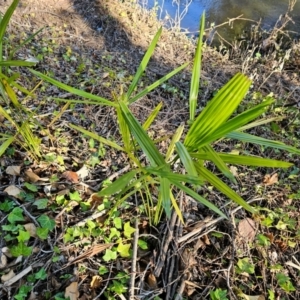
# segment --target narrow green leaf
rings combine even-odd
[[[17,47],[12,50],[9,56],[9,60],[13,60],[12,59],[15,53],[25,45],[35,38],[39,33],[45,29],[45,27],[40,28],[38,31],[37,31],[31,35],[24,41],[20,43]]]
[[[159,199],[162,203],[162,207],[163,207],[167,217],[170,218],[171,216],[171,210],[170,191],[170,181],[166,178],[161,178],[160,183],[160,188]]]
[[[129,99],[139,80],[143,73],[146,69],[148,63],[153,53],[159,38],[162,32],[162,27],[161,27],[156,34],[153,39],[144,56],[137,71],[129,88],[128,87],[127,95],[127,99]]]
[[[283,150],[296,154],[300,155],[300,150],[294,147],[290,146],[278,141],[270,140],[259,137],[245,133],[236,131],[235,131],[226,135],[226,137],[239,140],[244,142],[261,145],[264,146]]]
[[[124,118],[131,132],[137,141],[143,151],[149,160],[151,165],[154,166],[161,166],[165,165],[166,167],[166,164],[163,157],[160,153],[156,147],[154,143],[147,134],[146,132],[132,114],[128,108],[124,103],[120,102],[120,107],[121,107]]]
[[[32,69],[29,69],[32,73],[46,81],[54,85],[75,95],[76,95],[89,99],[94,100],[98,102],[98,104],[116,107],[119,105],[115,103],[106,99],[92,94],[78,89],[72,87],[58,81],[52,78]]]
[[[21,108],[21,104],[20,104],[14,91],[5,79],[2,79],[2,82],[4,89],[6,92],[10,100],[15,108]]]
[[[95,133],[89,131],[81,127],[77,126],[73,124],[69,124],[70,127],[98,141],[104,144],[114,148],[118,150],[126,152],[125,151],[125,149],[120,146],[116,143],[102,137]]]
[[[175,133],[172,138],[171,142],[168,148],[166,155],[166,161],[169,161],[174,151],[175,145],[180,139],[183,133],[184,129],[184,125],[182,124],[177,128]]]
[[[6,149],[10,146],[15,139],[12,135],[11,137],[7,138],[0,146],[0,156],[1,156],[5,153]]]
[[[12,15],[16,8],[19,2],[19,0],[14,0],[10,6],[5,13],[0,23],[0,62],[4,61],[3,60],[3,40],[6,30],[8,24],[10,20]],[[2,73],[2,68],[0,65],[0,73]]]
[[[0,66],[26,66],[28,67],[36,65],[36,63],[34,62],[30,62],[19,60],[10,60],[5,61],[0,61]]]
[[[157,116],[162,107],[162,102],[160,102],[151,113],[148,117],[147,119],[142,126],[144,130],[147,130],[151,125]]]
[[[163,178],[167,178],[171,180],[179,181],[197,185],[201,184],[202,182],[198,175],[196,176],[192,176],[188,174],[181,174],[173,173],[169,171],[165,171],[164,169],[160,169],[152,168],[151,169],[150,167],[145,169],[150,173]]]
[[[220,171],[228,178],[233,182],[236,184],[237,183],[235,178],[229,169],[221,158],[218,154],[219,153],[215,152],[213,148],[209,145],[206,146],[202,149],[208,154],[209,158],[209,160],[213,162]]]
[[[170,180],[172,184],[173,184],[179,188],[181,190],[207,207],[219,215],[227,219],[226,215],[212,203],[202,197],[191,189],[177,181]]]
[[[188,174],[195,177],[198,177],[198,174],[195,167],[192,159],[189,154],[187,150],[184,146],[179,140],[175,145],[176,145],[177,152]]]
[[[131,143],[131,138],[129,129],[125,120],[123,116],[122,111],[120,107],[117,107],[116,109],[117,113],[117,117],[118,121],[119,129],[122,137],[124,148],[127,153],[131,153],[133,149],[134,143]]]
[[[168,80],[182,70],[187,67],[189,63],[186,63],[172,71],[146,88],[135,96],[129,99],[129,104],[130,104],[140,99],[147,94],[159,86],[163,83]]]
[[[199,35],[196,52],[195,55],[191,81],[190,90],[189,102],[190,114],[190,122],[194,121],[196,111],[198,96],[200,80],[201,72],[202,50],[203,32],[204,34],[205,24],[205,11],[204,11],[201,18],[200,26],[199,31]]]
[[[98,196],[110,196],[117,193],[121,191],[127,186],[137,173],[136,169],[131,171],[125,174],[120,177],[115,181],[107,187],[99,192],[98,191]]]
[[[17,80],[19,78],[20,74],[18,73],[12,73],[14,74],[10,77],[5,76],[2,72],[2,75],[0,72],[0,77],[1,79],[5,79],[9,84],[11,86],[16,88],[23,93],[30,96],[34,97],[33,93],[28,91],[28,90],[19,84],[14,80]]]
[[[276,160],[263,158],[251,156],[244,156],[240,155],[228,154],[218,153],[218,154],[222,160],[226,163],[240,165],[253,166],[262,167],[283,168],[288,168],[290,167],[294,164],[292,163]],[[210,160],[210,156],[205,153],[191,153],[191,156],[202,160]]]
[[[272,118],[264,119],[260,119],[250,123],[241,127],[239,127],[237,131],[243,131],[256,127],[273,122],[280,121],[281,121],[286,118],[282,117],[274,117]]]
[[[246,202],[236,193],[228,186],[221,180],[215,175],[204,167],[197,163],[195,163],[196,168],[200,175],[221,192],[227,196],[232,200],[245,209],[252,213],[255,213],[255,209]]]
[[[184,224],[184,222],[181,210],[180,209],[178,206],[178,205],[175,198],[174,197],[173,193],[171,192],[170,191],[170,196],[171,202],[173,206],[175,211],[176,211],[176,213],[178,216],[182,224]]]

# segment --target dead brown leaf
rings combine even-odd
[[[200,238],[199,238],[194,246],[194,253],[198,251],[199,248],[204,249],[206,246],[202,239]]]
[[[99,288],[102,282],[102,278],[98,275],[96,275],[92,277],[92,280],[90,284],[91,288],[94,289]]]
[[[62,177],[69,181],[73,183],[78,183],[79,181],[79,177],[77,173],[72,171],[65,171],[62,175]]]
[[[1,251],[3,252],[1,253],[6,255],[6,257],[11,258],[12,258],[12,256],[10,252],[10,249],[7,247],[3,247]]]
[[[90,204],[92,208],[96,208],[103,203],[103,197],[98,196],[98,194],[97,193],[93,193],[90,197],[88,201]]]
[[[51,284],[55,289],[59,289],[60,288],[62,284],[56,280],[54,276],[52,276],[51,279]]]
[[[11,269],[8,273],[1,276],[1,281],[4,282],[8,281],[9,280],[15,276],[15,274],[13,270]]]
[[[157,281],[155,275],[152,273],[150,273],[147,278],[147,282],[150,288],[155,289],[157,288]]]
[[[17,187],[13,185],[11,185],[7,187],[4,191],[5,192],[10,196],[12,196],[20,200],[22,200],[22,198],[20,196],[21,191],[22,193],[21,189],[20,189]]]
[[[6,267],[7,263],[7,257],[2,253],[1,252],[0,261],[0,269],[2,269]]]
[[[287,243],[282,240],[276,239],[274,242],[274,244],[278,246],[279,249],[283,252],[285,252],[286,251],[288,247]]]
[[[256,234],[256,223],[250,218],[245,218],[239,222],[238,229],[239,236],[246,242],[251,242],[253,241]]]
[[[40,181],[49,181],[49,179],[47,178],[42,178],[40,177],[31,170],[26,170],[25,172],[26,180],[27,178],[30,182],[34,183]]]
[[[206,234],[200,238],[202,239],[202,240],[205,244],[206,245],[210,245],[211,244],[209,238],[207,234]]]
[[[197,264],[197,262],[195,258],[194,251],[192,249],[186,248],[185,248],[181,256],[182,260],[182,269],[187,270],[185,269],[189,269],[193,266]]]
[[[274,240],[274,237],[273,233],[266,233],[265,236],[269,239],[272,244]]]
[[[274,184],[278,182],[278,174],[276,173],[272,174],[274,175],[266,174],[263,181],[263,183],[267,186],[269,186]]]
[[[30,223],[28,223],[24,225],[24,229],[25,228],[28,233],[29,231],[30,236],[33,237],[37,237],[36,230],[37,232],[37,229],[35,225],[36,224]]]
[[[76,172],[76,173],[79,177],[79,178],[83,180],[84,179],[89,176],[90,171],[89,170],[85,164],[81,169]]]
[[[78,282],[72,282],[67,288],[66,286],[65,293],[65,298],[68,298],[68,296],[70,300],[78,300],[79,295],[78,286]]]
[[[9,175],[17,176],[20,175],[21,167],[22,166],[8,166],[6,169],[6,173]]]

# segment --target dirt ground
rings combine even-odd
[[[186,224],[182,225],[176,215],[154,228],[150,226],[145,216],[132,209],[124,213],[126,219],[130,213],[140,218],[139,230],[141,235],[149,236],[150,249],[138,252],[133,293],[124,292],[114,297],[105,294],[117,271],[127,271],[130,275],[133,262],[127,259],[119,259],[107,265],[111,272],[97,285],[91,285],[102,259],[91,254],[86,246],[76,243],[65,243],[62,238],[65,226],[73,226],[86,218],[86,214],[73,211],[64,211],[65,215],[56,210],[48,213],[61,223],[54,234],[44,244],[40,243],[36,248],[45,249],[16,264],[18,273],[32,265],[47,266],[47,280],[36,284],[30,296],[21,299],[65,299],[54,297],[55,293],[63,293],[72,283],[77,282],[77,292],[73,299],[210,299],[209,293],[216,289],[227,290],[230,299],[300,299],[299,265],[299,230],[300,222],[298,202],[293,204],[297,210],[292,211],[287,208],[291,205],[288,195],[300,193],[298,177],[288,184],[289,173],[281,173],[281,184],[259,190],[255,189],[263,180],[266,170],[239,168],[240,187],[234,187],[247,201],[264,206],[269,212],[278,207],[282,208],[282,218],[295,219],[294,229],[285,234],[262,226],[258,220],[253,220],[245,211],[229,207],[227,212],[231,220],[212,217],[210,212],[192,199],[182,198],[180,204],[184,213]],[[43,58],[35,69],[52,75],[57,80],[103,97],[112,98],[112,91],[118,91],[122,83],[135,73],[151,40],[161,25],[152,13],[142,11],[133,2],[112,0],[21,0],[9,26],[9,34],[16,43],[20,37],[46,27],[32,42],[31,46],[17,52],[18,58],[36,57],[38,53]],[[264,57],[255,58],[254,50],[234,51],[223,54],[208,46],[204,46],[199,103],[200,110],[220,87],[224,85],[236,72],[242,71],[254,81],[250,90],[260,92],[258,99],[271,93],[277,99],[273,109],[280,114],[284,107],[294,109],[293,116],[299,119],[300,99],[300,44],[292,40],[289,48],[280,52],[271,49]],[[163,109],[152,129],[154,133],[167,134],[174,132],[178,125],[188,120],[188,101],[190,68],[170,80],[167,86],[157,89],[132,106],[132,111],[142,122],[159,102],[163,101]],[[195,43],[184,35],[173,30],[164,30],[144,78],[145,85],[162,77],[170,71],[193,58]],[[109,108],[79,106],[73,111],[67,109],[55,128],[67,128],[68,121],[94,130],[101,136],[114,135],[116,120]],[[126,165],[126,160],[117,153],[110,153],[104,162],[93,169],[88,185],[91,191],[86,193],[90,196],[99,186],[102,181]],[[73,98],[68,94],[48,85],[43,89],[37,90],[37,97],[28,104],[39,108],[45,124],[51,121],[53,109],[59,107],[57,103],[47,101],[48,97]],[[65,138],[69,141],[67,154],[69,167],[81,166],[87,158],[87,143],[82,137],[74,136],[74,131],[68,129]],[[276,263],[286,267],[282,272],[290,277],[296,290],[284,292],[275,281],[275,272],[266,267],[276,265]],[[21,278],[0,292],[0,299],[13,299],[20,287],[27,282]],[[254,236],[257,232],[268,235],[272,241],[268,250],[252,246]],[[208,199],[222,206],[224,202],[222,196],[206,187],[203,192]],[[35,163],[31,168],[45,177],[58,168],[53,166],[46,170],[44,166]],[[236,267],[239,262],[255,264],[256,276]],[[49,141],[44,135],[44,151],[59,151],[59,143]],[[54,245],[60,248],[61,258],[56,263],[51,260]],[[19,160],[7,159],[5,165],[24,164],[22,155]],[[11,2],[0,0],[0,9],[3,13]],[[32,88],[37,85],[38,81],[27,79],[26,84]],[[270,153],[278,159],[289,159],[288,155]],[[82,77],[75,75],[81,63],[84,69]],[[8,179],[1,176],[0,187],[8,185]],[[299,126],[293,132],[295,140],[300,138]],[[280,124],[288,131],[290,119]],[[294,246],[286,242],[289,234],[293,237]],[[300,168],[299,159],[293,157],[296,168]],[[261,155],[261,149],[252,148],[256,155]],[[273,287],[275,293],[273,298],[267,293]],[[258,130],[254,133],[263,136],[267,133]],[[291,143],[291,139],[285,135],[284,142]],[[221,144],[219,148],[236,146]],[[243,230],[249,231],[247,237],[243,236]],[[286,262],[293,262],[299,269],[292,266]],[[57,185],[58,192],[65,189]],[[51,291],[51,295],[47,297],[45,291]],[[106,79],[110,76],[114,77],[111,82]],[[76,144],[80,140],[82,149]],[[218,300],[227,300],[219,296]],[[84,266],[84,273],[79,271]],[[92,248],[97,244],[96,238]],[[274,254],[278,257],[272,261]],[[67,278],[65,274],[73,275]]]

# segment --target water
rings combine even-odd
[[[257,21],[261,20],[263,29],[272,29],[276,23],[280,15],[284,14],[287,12],[289,4],[289,0],[192,0],[185,15],[179,23],[178,13],[183,13],[186,6],[186,2],[191,2],[188,0],[143,0],[141,1],[148,9],[153,8],[156,1],[158,10],[157,13],[160,18],[165,20],[168,15],[173,19],[177,19],[177,24],[180,24],[181,28],[186,30],[191,34],[197,34],[199,26],[199,20],[203,10],[205,10],[207,23],[205,27],[209,27],[213,22],[216,25],[221,24],[229,20],[227,18],[235,18],[241,15],[245,18]],[[241,30],[249,28],[254,23],[243,21],[234,21],[232,28],[227,25],[217,29],[220,34],[227,39],[232,39],[242,32]],[[300,35],[300,1],[298,0],[295,5],[293,11],[289,14],[295,23],[289,22],[288,29],[295,32],[294,35]]]

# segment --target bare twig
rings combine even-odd
[[[138,219],[136,217],[135,224],[135,230],[133,244],[132,262],[131,267],[130,290],[129,288],[129,299],[132,300],[134,299],[135,283],[136,270],[137,254],[138,243],[139,233],[138,223]]]
[[[220,217],[213,220],[210,219],[212,218],[209,218],[203,221],[203,224],[191,232],[178,239],[178,242],[179,244],[189,239],[195,235],[199,233],[206,228],[207,228],[218,223],[219,222],[225,219],[225,217]],[[255,198],[248,201],[247,203],[250,204],[250,203],[262,200],[264,199],[260,197],[261,198]],[[242,209],[242,206],[238,206],[229,213],[231,214],[236,213],[238,210]]]
[[[165,263],[166,258],[169,246],[170,243],[173,237],[173,232],[177,216],[177,215],[174,211],[170,222],[169,230],[162,247],[160,253],[154,272],[155,277],[159,277],[161,273],[163,267]]]

